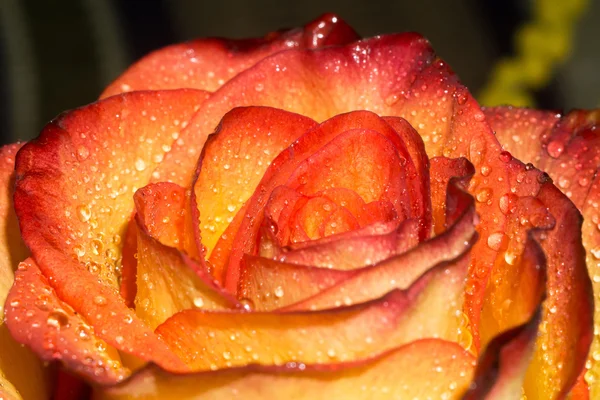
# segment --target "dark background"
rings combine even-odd
[[[94,101],[104,87],[131,63],[153,49],[172,43],[203,36],[247,37],[258,36],[283,27],[301,26],[326,11],[335,12],[347,21],[363,36],[402,31],[417,31],[429,38],[437,52],[451,65],[475,96],[488,80],[493,66],[502,56],[510,56],[513,51],[513,32],[531,17],[533,0],[420,0],[416,1],[308,0],[289,3],[283,0],[220,0],[214,1],[170,0],[0,0],[0,119],[1,139],[3,143],[35,137],[46,122],[62,111]],[[594,23],[600,16],[600,0],[589,0],[590,5],[577,27],[571,55],[566,63],[556,70],[550,83],[534,95],[539,107],[559,109],[590,108],[600,106],[600,24]]]

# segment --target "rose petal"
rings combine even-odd
[[[209,257],[218,239],[222,235],[235,215],[254,191],[266,170],[276,156],[307,130],[315,126],[315,122],[308,118],[280,110],[260,107],[234,109],[224,116],[215,134],[207,141],[197,167],[197,178],[194,184],[194,195],[193,200],[197,205],[200,216],[200,230],[202,234],[202,243]],[[221,271],[215,271],[215,276],[220,278]]]
[[[403,291],[397,290],[377,300],[354,306],[316,312],[270,313],[213,313],[190,310],[177,314],[157,328],[157,333],[192,369],[203,370],[260,363],[266,365],[290,362],[317,363],[327,363],[333,359],[347,361],[364,358],[420,338],[432,336],[456,341],[460,327],[456,312],[461,310],[465,276],[468,264],[468,256],[458,262],[436,266],[428,271],[407,289]]]
[[[97,335],[118,349],[176,370],[182,366],[180,362],[126,306],[116,292],[118,288],[118,267],[122,237],[134,207],[132,195],[136,188],[148,184],[154,168],[174,139],[174,135],[191,116],[196,105],[204,100],[205,93],[188,90],[163,92],[136,92],[114,97],[65,114],[47,126],[39,138],[23,147],[17,159],[17,176],[15,204],[23,236],[43,274],[50,281],[58,296],[75,309],[95,330]],[[99,305],[92,300],[99,295],[107,301]],[[123,324],[123,319],[133,318],[132,324]]]
[[[15,284],[7,299],[6,317],[11,334],[18,341],[26,344],[45,361],[59,360],[68,368],[88,379],[103,383],[116,383],[130,374],[130,370],[122,365],[118,352],[104,341],[98,338],[93,328],[65,302],[61,301],[33,260],[29,259],[20,265],[15,278]],[[99,302],[106,302],[104,298],[94,297]]]
[[[148,368],[123,384],[99,393],[98,400],[126,400],[141,395],[148,399],[190,399],[200,397],[207,399],[222,399],[241,394],[246,400],[272,398],[325,400],[346,398],[371,400],[397,398],[436,398],[443,394],[449,398],[466,390],[473,372],[475,359],[457,344],[438,339],[423,339],[398,348],[376,358],[352,364],[342,364],[314,367],[300,363],[291,363],[284,367],[251,367],[176,376],[167,374],[154,367]]]
[[[491,124],[503,146],[516,150],[524,162],[530,162],[547,172],[561,190],[575,203],[585,218],[582,230],[583,243],[587,251],[586,260],[590,276],[596,276],[596,258],[593,252],[600,243],[597,225],[599,219],[596,207],[600,187],[595,181],[595,175],[598,165],[598,140],[595,132],[599,118],[598,112],[575,111],[561,118],[555,112],[537,111],[514,108],[493,108],[486,111]],[[544,363],[543,359],[550,359],[553,365],[562,363],[562,375],[550,367],[545,381],[564,392],[575,380],[582,364],[582,355],[586,354],[586,346],[590,339],[589,287],[586,283],[586,278],[579,268],[572,268],[573,260],[582,263],[579,253],[578,232],[570,227],[567,220],[578,217],[577,212],[552,190],[545,190],[543,203],[550,206],[550,211],[557,219],[557,227],[543,244],[548,260],[554,265],[549,265],[549,286],[556,295],[554,302],[547,307],[555,312],[556,317],[548,322],[549,327],[562,327],[554,336],[546,335],[542,346],[548,350],[536,358],[539,369]],[[600,370],[593,358],[589,358],[591,369],[586,377],[591,384],[591,397],[600,393],[600,386],[594,378]],[[600,342],[596,337],[589,355],[597,351]],[[542,397],[549,396],[540,384],[536,389]],[[598,284],[594,278],[594,290],[598,292]],[[565,344],[564,338],[575,338]],[[536,373],[531,371],[531,381]],[[580,296],[572,296],[575,291]],[[566,310],[561,317],[561,309]],[[577,319],[570,318],[577,314]]]
[[[476,400],[481,399],[498,400],[522,398],[523,392],[523,382],[533,353],[541,317],[541,306],[526,323],[512,329],[493,339],[480,357],[475,373],[475,377],[468,390],[462,398],[464,400]]]
[[[152,90],[190,88],[212,91],[217,89],[240,72],[250,67],[260,60],[282,50],[293,48],[316,48],[352,42],[359,38],[352,28],[334,14],[325,14],[303,28],[271,33],[263,38],[234,40],[224,39],[201,39],[169,46],[151,53],[140,60],[130,67],[102,93],[101,98],[108,97],[119,93],[140,90]]]
[[[0,398],[15,399],[20,400],[22,395],[26,398],[42,398],[49,390],[48,379],[48,371],[44,369],[39,361],[28,349],[24,348],[11,337],[4,320],[4,312],[5,302],[10,288],[14,280],[14,272],[19,262],[28,256],[28,251],[19,234],[18,224],[13,208],[12,196],[14,183],[14,167],[15,155],[23,144],[18,143],[0,147],[0,350]]]

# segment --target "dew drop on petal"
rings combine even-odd
[[[278,298],[279,298],[283,297],[284,293],[283,287],[279,286],[274,289],[274,295]]]
[[[547,147],[547,151],[550,156],[551,157],[556,158],[560,157],[560,156],[564,150],[564,146],[560,142],[556,141],[553,141],[549,143]]]
[[[193,299],[193,303],[195,307],[200,308],[204,306],[204,302],[202,298],[200,297],[196,297]]]
[[[239,302],[242,309],[246,311],[251,311],[253,310],[255,306],[252,300],[247,298],[241,298]]]
[[[107,304],[107,301],[105,297],[101,295],[98,295],[94,297],[94,300],[93,300],[96,305],[103,305]]]
[[[142,159],[137,159],[135,162],[135,169],[140,172],[144,171],[146,168],[146,164],[144,160]]]
[[[69,325],[69,321],[68,317],[64,312],[60,310],[57,310],[50,313],[47,318],[47,324],[52,327],[58,329],[60,329]]]

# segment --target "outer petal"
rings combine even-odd
[[[403,346],[373,359],[351,364],[340,364],[317,367],[294,362],[278,368],[250,367],[179,376],[167,374],[155,368],[149,368],[123,384],[99,393],[96,400],[126,400],[142,395],[147,399],[223,399],[240,395],[249,400],[273,398],[296,400],[308,399],[313,400],[343,399],[370,400],[397,398],[452,398],[466,389],[473,372],[475,359],[457,344],[438,339],[424,339]]]
[[[59,360],[68,368],[87,379],[106,384],[113,384],[127,377],[130,373],[129,369],[123,366],[118,352],[104,341],[98,338],[93,329],[66,303],[60,300],[33,260],[29,259],[20,264],[15,280],[15,284],[8,297],[6,315],[11,333],[16,340],[27,345],[45,361]]]
[[[582,213],[584,217],[582,232],[583,243],[587,251],[586,259],[589,275],[593,277],[594,293],[600,292],[598,267],[596,252],[600,245],[600,236],[598,229],[599,215],[597,209],[600,199],[600,186],[597,181],[598,160],[600,156],[597,131],[600,120],[600,111],[575,111],[561,118],[561,115],[553,112],[501,107],[485,110],[498,138],[504,147],[514,150],[525,162],[529,162],[547,172],[561,190],[572,200]],[[592,356],[598,352],[600,342],[596,336],[588,359],[586,379],[591,386],[591,398],[600,395],[600,385],[597,380],[600,375],[600,366]],[[589,321],[588,310],[584,309],[577,314],[579,323],[584,324]],[[564,229],[556,237],[557,250],[564,246]],[[596,310],[595,318],[599,315],[598,296],[595,296]],[[587,336],[578,343],[583,346],[587,343]]]
[[[350,361],[368,357],[420,338],[437,337],[449,340],[457,340],[461,322],[456,313],[461,309],[468,259],[464,257],[453,264],[435,266],[404,291],[395,291],[377,300],[353,306],[315,312],[271,313],[211,313],[192,310],[177,314],[158,328],[157,332],[170,347],[195,370],[203,370],[259,363],[265,365],[280,365],[288,362],[327,363],[331,360]]]
[[[165,47],[146,56],[133,65],[104,91],[101,98],[128,91],[192,88],[210,91],[216,90],[226,82],[265,57],[280,51],[293,48],[317,48],[348,43],[357,40],[358,36],[351,27],[338,17],[332,14],[325,14],[303,28],[270,33],[265,38],[236,40],[220,39],[201,39]]]
[[[181,363],[126,306],[118,294],[118,269],[121,250],[120,245],[127,224],[134,208],[132,194],[138,187],[146,185],[151,177],[154,166],[160,161],[182,125],[191,117],[197,104],[204,100],[205,93],[193,91],[170,91],[166,92],[138,92],[114,97],[68,113],[49,124],[38,139],[26,145],[17,158],[17,177],[15,204],[24,240],[29,247],[41,271],[51,283],[59,298],[70,304],[95,330],[98,335],[116,348],[173,369],[182,367]],[[132,318],[132,324],[124,324],[123,320]],[[99,296],[106,301],[93,301]],[[74,283],[72,276],[78,277]]]
[[[49,389],[47,378],[48,373],[37,359],[28,349],[24,348],[11,337],[4,321],[5,302],[10,288],[14,280],[14,272],[19,262],[27,257],[28,252],[20,237],[16,217],[13,208],[12,196],[14,181],[14,158],[17,151],[21,148],[22,144],[13,144],[0,148],[0,350],[0,397],[11,399],[20,400],[22,395],[25,399],[32,398],[44,399],[48,397]]]

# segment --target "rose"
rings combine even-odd
[[[365,394],[407,395],[403,378],[418,392],[462,394],[475,374],[470,396],[477,399],[490,390],[499,399],[524,390],[528,397],[552,398],[568,392],[581,372],[591,337],[591,302],[576,208],[537,169],[523,165],[499,147],[480,108],[443,62],[436,58],[426,41],[416,35],[392,35],[355,42],[351,29],[332,16],[305,27],[305,37],[291,31],[238,53],[224,51],[219,42],[209,41],[160,51],[135,65],[107,90],[106,97],[123,90],[191,87],[215,92],[191,90],[139,92],[111,97],[58,118],[20,152],[16,165],[15,205],[24,240],[33,255],[21,266],[7,302],[7,322],[12,334],[46,360],[60,359],[63,366],[99,384],[113,384],[139,368],[139,361],[151,361],[170,372],[217,369],[224,371],[179,377],[147,367],[116,388],[96,393],[115,397],[136,394],[181,397],[199,392],[225,398],[233,389],[249,397],[306,390],[307,397]],[[537,327],[537,312],[544,290],[548,294],[533,358],[529,360]],[[461,185],[475,197],[480,240],[473,244],[473,208]],[[328,46],[320,50],[289,50],[262,57],[297,42]],[[471,355],[454,341],[481,357],[475,372]],[[501,365],[498,380],[490,379],[495,360]],[[368,108],[385,118],[366,112],[342,113]],[[336,270],[305,265],[328,266],[334,259]],[[283,312],[268,311],[285,305]]]

